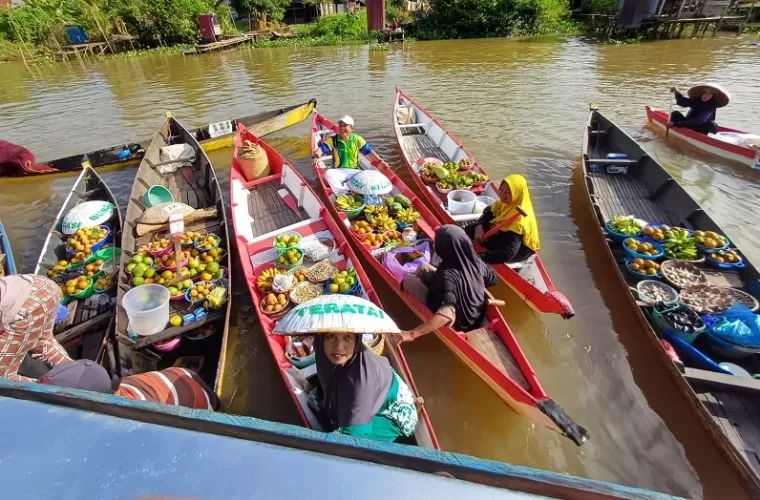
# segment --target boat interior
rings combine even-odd
[[[589,119],[586,132],[587,149],[583,155],[585,181],[598,219],[602,225],[614,216],[631,215],[647,221],[682,227],[689,229],[722,232],[717,225],[670,175],[641,148],[635,141],[600,114],[594,111]],[[684,376],[719,427],[755,471],[760,475],[760,396],[760,380],[732,375],[717,363],[728,362],[738,365],[751,373],[760,373],[760,355],[741,357],[717,350],[704,334],[689,344],[666,332],[665,337],[673,346],[686,366],[683,370]],[[709,285],[736,288],[750,294],[758,278],[758,271],[748,262],[743,269],[720,270],[703,263],[695,264],[707,277]],[[632,287],[637,281],[626,272],[623,249],[617,245],[611,248],[621,273]],[[628,168],[627,174],[609,174],[605,171],[608,166]],[[642,311],[653,330],[657,330],[649,314]],[[609,153],[622,153],[626,158],[608,158]]]
[[[170,238],[168,223],[152,225],[155,230],[138,235],[138,221],[146,209],[143,196],[152,185],[160,185],[169,189],[174,200],[186,204],[195,209],[216,209],[207,211],[214,217],[186,222],[185,231],[213,233],[221,237],[221,266],[229,270],[229,241],[224,204],[213,168],[194,137],[171,117],[162,127],[148,149],[135,179],[125,219],[125,233],[122,242],[123,259],[130,259],[140,247],[162,238]],[[221,309],[209,312],[204,318],[188,324],[172,327],[150,336],[135,337],[127,331],[127,317],[123,307],[117,306],[116,337],[120,344],[119,348],[122,376],[169,367],[188,359],[203,357],[203,362],[199,374],[212,388],[218,385],[218,366],[223,362],[222,353],[226,337],[230,303]],[[161,161],[161,148],[168,144],[190,144],[193,148],[195,155],[168,161]],[[187,315],[195,307],[184,301],[170,301],[170,314]],[[117,286],[120,300],[130,288],[130,278],[122,265]],[[179,347],[169,352],[162,352],[153,345],[177,337],[181,337]],[[187,164],[171,172],[161,173],[158,168],[172,163]]]

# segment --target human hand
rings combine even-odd
[[[312,159],[312,164],[313,168],[317,168],[318,167],[318,163],[320,159],[319,157],[315,157],[313,158]]]
[[[670,92],[674,94],[678,92],[678,91],[677,87],[674,86],[670,88]]]
[[[392,336],[394,343],[398,345],[404,342],[409,342],[414,341],[416,337],[412,331],[402,330],[400,333]]]

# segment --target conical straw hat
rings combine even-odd
[[[300,304],[286,314],[278,321],[273,333],[279,335],[334,333],[346,333],[367,334],[371,333],[386,334],[400,333],[399,328],[391,318],[381,309],[373,303],[362,298],[350,295],[331,294],[321,296]]]

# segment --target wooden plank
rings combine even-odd
[[[730,375],[704,370],[686,367],[684,375],[691,385],[702,388],[706,388],[729,392],[743,393],[760,397],[760,380],[749,378]]]
[[[190,323],[191,324],[166,329],[153,335],[141,337],[132,345],[132,349],[136,350],[143,349],[157,342],[163,341],[182,334],[189,331],[196,329],[206,324],[223,318],[227,309],[219,311],[213,311],[206,316],[203,320]]]
[[[471,345],[498,368],[529,392],[531,388],[513,356],[504,343],[495,333],[485,328],[481,328],[467,333],[466,336]]]
[[[760,430],[747,411],[741,401],[741,398],[724,392],[716,392],[712,394],[716,400],[721,405],[724,410],[726,415],[725,419],[732,429],[738,438],[740,444],[737,448],[751,467],[755,470],[756,473],[760,473]]]

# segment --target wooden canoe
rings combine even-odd
[[[277,320],[262,313],[260,307],[265,295],[257,287],[257,278],[264,270],[273,267],[278,256],[273,246],[273,240],[279,234],[295,231],[302,235],[302,246],[321,237],[333,241],[336,249],[331,258],[340,271],[355,269],[361,288],[361,296],[383,308],[381,303],[354,253],[337,225],[331,218],[317,196],[297,170],[272,148],[239,124],[231,170],[230,197],[233,224],[240,259],[261,327],[281,375],[305,426],[317,430],[322,428],[307,403],[308,388],[316,374],[316,364],[301,368],[294,366],[286,355],[286,337],[271,335]],[[238,152],[244,140],[258,144],[268,153],[271,175],[250,182],[241,174]],[[402,351],[386,339],[385,354],[398,374],[405,380],[416,396],[419,396],[412,376]],[[418,425],[414,435],[417,445],[429,448],[440,448],[426,409],[421,406]]]
[[[193,134],[168,113],[167,119],[156,134],[138,168],[127,207],[122,242],[122,264],[118,278],[118,298],[116,316],[116,339],[119,343],[121,376],[169,367],[180,357],[202,356],[204,361],[200,376],[220,394],[224,368],[229,318],[232,298],[230,293],[228,303],[219,310],[209,310],[206,317],[191,323],[167,328],[160,332],[149,336],[135,337],[129,333],[127,315],[122,306],[122,300],[131,287],[130,277],[126,270],[126,264],[142,245],[147,244],[154,238],[170,238],[168,224],[157,226],[161,230],[141,236],[136,235],[137,221],[146,209],[142,198],[150,186],[160,185],[169,189],[175,201],[184,203],[195,209],[215,208],[215,218],[196,220],[185,225],[185,231],[214,233],[222,239],[219,246],[224,256],[219,265],[230,269],[230,253],[225,204],[213,166]],[[188,144],[194,151],[194,159],[189,166],[184,166],[171,173],[161,174],[157,168],[161,166],[160,151],[169,141],[173,144]],[[152,344],[182,336],[177,350],[160,353]],[[170,314],[191,312],[186,301],[172,301]],[[231,273],[227,273],[227,289],[232,290]],[[198,340],[192,338],[209,332],[213,332]]]
[[[726,160],[749,167],[753,170],[760,171],[760,147],[754,148],[735,144],[721,139],[717,136],[702,134],[687,128],[671,127],[665,139],[673,137],[695,149]],[[669,116],[667,112],[650,106],[646,106],[647,121],[650,127],[664,136]],[[748,134],[741,131],[719,126],[717,132],[731,134]]]
[[[696,350],[710,356],[715,356],[703,343],[706,333],[695,340],[693,346],[673,340],[673,335],[669,340],[687,367],[685,376],[662,347],[659,330],[652,321],[647,307],[628,292],[630,286],[636,286],[626,270],[621,244],[610,241],[604,229],[605,222],[617,215],[633,215],[645,221],[725,234],[715,222],[667,171],[644,151],[635,141],[592,106],[584,134],[582,152],[583,181],[593,215],[597,221],[597,234],[607,245],[609,259],[617,271],[617,278],[631,305],[637,310],[642,332],[654,352],[666,365],[680,389],[688,398],[690,405],[683,413],[697,418],[726,456],[740,472],[747,485],[760,495],[760,463],[755,452],[760,444],[760,381],[736,376],[726,376],[710,371],[690,367]],[[735,287],[757,296],[758,271],[744,255],[746,266],[738,271],[720,272],[704,264],[697,264],[706,275],[710,285]],[[606,173],[606,165],[628,166],[627,175]],[[607,159],[609,153],[623,153],[627,158]]]
[[[16,266],[11,247],[10,240],[6,231],[1,222],[0,223],[0,276],[12,274],[16,274]]]
[[[103,293],[93,295],[86,299],[73,300],[65,296],[62,302],[69,310],[67,318],[62,322],[57,324],[54,330],[55,338],[76,358],[102,361],[99,357],[105,355],[106,342],[104,338],[112,322],[116,292],[115,287]],[[111,232],[107,245],[118,248],[122,235],[122,218],[118,202],[113,193],[95,170],[86,167],[78,177],[55,219],[49,231],[34,270],[36,274],[52,277],[50,273],[53,266],[62,259],[67,259],[65,244],[68,236],[63,233],[62,224],[67,213],[81,203],[91,201],[103,201],[113,204],[113,214],[109,220],[103,223]],[[119,267],[119,256],[117,254],[108,268],[112,275]],[[73,278],[81,273],[74,271]]]
[[[447,197],[437,191],[434,185],[427,185],[421,177],[418,168],[429,158],[458,162],[464,159],[472,161],[474,171],[485,174],[483,169],[461,143],[451,134],[428,112],[397,88],[393,109],[393,128],[404,159],[404,163],[422,199],[440,221],[445,224],[458,224],[463,226],[474,222],[480,217],[480,213],[453,215],[447,208]],[[574,310],[566,297],[556,289],[539,255],[536,254],[525,261],[493,265],[497,275],[536,311],[557,314],[567,319],[574,315]],[[485,185],[482,195],[498,200],[498,184],[490,179]],[[411,116],[413,123],[399,123],[400,112],[403,116]]]
[[[305,103],[235,119],[230,119],[208,124],[190,131],[200,143],[206,152],[232,147],[237,123],[242,123],[258,136],[264,136],[282,130],[305,120],[316,106],[316,99],[312,99]],[[92,167],[100,169],[125,167],[138,165],[151,141],[146,141],[122,144],[99,150],[49,161],[42,163],[56,170],[45,172],[24,172],[19,175],[46,175],[81,170],[82,162],[89,161]],[[18,175],[11,172],[0,172],[0,177]]]
[[[460,332],[448,327],[442,328],[436,332],[439,338],[471,369],[520,415],[528,419],[566,436],[580,446],[589,436],[585,429],[574,422],[544,391],[535,373],[517,340],[498,308],[492,305],[487,310],[488,326],[484,328],[469,332]],[[421,322],[429,320],[433,314],[426,306],[406,292],[401,291],[398,283],[377,257],[364,246],[358,236],[350,230],[350,223],[343,212],[338,211],[335,205],[335,196],[326,178],[326,171],[332,163],[332,157],[323,156],[318,165],[317,172],[320,187],[327,201],[327,209],[363,260],[364,265],[372,267],[402,298],[412,309]],[[386,176],[393,185],[392,195],[402,194],[410,200],[412,205],[421,215],[417,223],[426,238],[432,239],[436,228],[440,225],[431,212],[391,170],[380,165],[374,165],[363,154],[360,158],[360,168],[377,170]],[[337,133],[337,126],[315,111],[312,121],[310,149],[315,150],[326,136]]]

